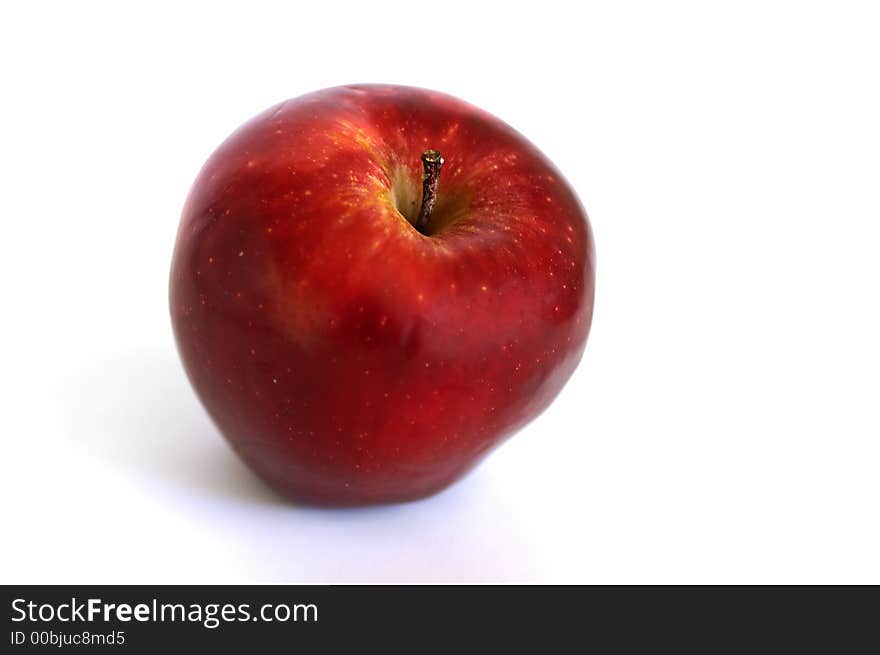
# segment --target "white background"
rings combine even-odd
[[[880,46],[878,14],[869,2],[605,3],[502,3],[436,1],[266,4],[250,1],[237,4],[20,3],[0,9],[0,182],[2,294],[2,536],[1,582],[351,582],[880,583]],[[543,149],[576,187],[593,219],[599,260],[596,319],[584,361],[551,409],[496,452],[470,477],[434,499],[407,505],[361,510],[317,510],[283,504],[238,462],[212,427],[187,383],[174,348],[167,310],[167,278],[177,222],[187,190],[206,157],[239,124],[278,100],[348,82],[392,82],[435,88],[462,97],[502,117]]]

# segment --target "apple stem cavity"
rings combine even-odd
[[[441,168],[444,161],[439,151],[431,149],[424,152],[421,157],[423,165],[422,197],[420,210],[414,227],[421,233],[427,235],[430,220],[436,201]]]

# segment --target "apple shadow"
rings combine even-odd
[[[273,506],[292,506],[289,502],[277,495],[243,464],[226,443],[199,403],[173,349],[136,351],[100,361],[91,361],[88,366],[74,372],[75,384],[66,386],[59,409],[67,410],[66,422],[78,448],[114,467],[158,485],[176,488],[191,494],[201,494],[231,502]]]
[[[159,500],[157,511],[177,514],[186,522],[198,525],[228,552],[228,566],[244,581],[343,582],[423,582],[528,580],[530,563],[541,560],[527,517],[519,513],[501,487],[486,485],[486,476],[470,474],[442,493],[418,502],[360,508],[322,508],[293,503],[275,493],[238,459],[211,421],[192,390],[173,347],[131,350],[85,361],[66,374],[55,391],[55,408],[66,427],[73,452],[91,458],[96,465],[135,482],[134,491]],[[492,526],[493,539],[486,539],[487,524]]]
[[[245,465],[226,442],[195,395],[174,349],[144,349],[96,360],[72,372],[56,407],[66,411],[65,419],[77,449],[113,468],[173,491],[210,500],[283,509],[296,509],[341,517],[358,515],[391,513],[414,503],[402,503],[359,508],[318,506],[298,503],[278,494]],[[448,489],[439,493],[418,502],[446,496]],[[472,477],[470,473],[454,487]]]

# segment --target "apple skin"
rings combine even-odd
[[[193,387],[221,432],[248,465],[283,495],[302,503],[341,506],[407,501],[434,494],[465,474],[489,451],[549,406],[582,357],[592,317],[595,259],[591,232],[583,206],[562,176],[534,145],[494,116],[448,95],[411,87],[364,85],[329,88],[282,103],[249,120],[221,145],[202,168],[185,204],[174,250],[170,283],[171,316],[179,351]],[[436,207],[426,236],[412,226],[421,195],[421,154],[432,147],[444,156]]]

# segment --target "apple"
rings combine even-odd
[[[442,93],[402,86],[360,85],[324,89],[274,106],[243,125],[214,152],[200,172],[185,203],[175,245],[170,282],[170,310],[178,348],[191,383],[214,422],[241,458],[276,490],[300,503],[341,506],[406,501],[436,493],[466,473],[497,445],[543,411],[556,396],[581,359],[592,318],[595,261],[591,231],[581,202],[557,169],[522,135],[485,111]]]

